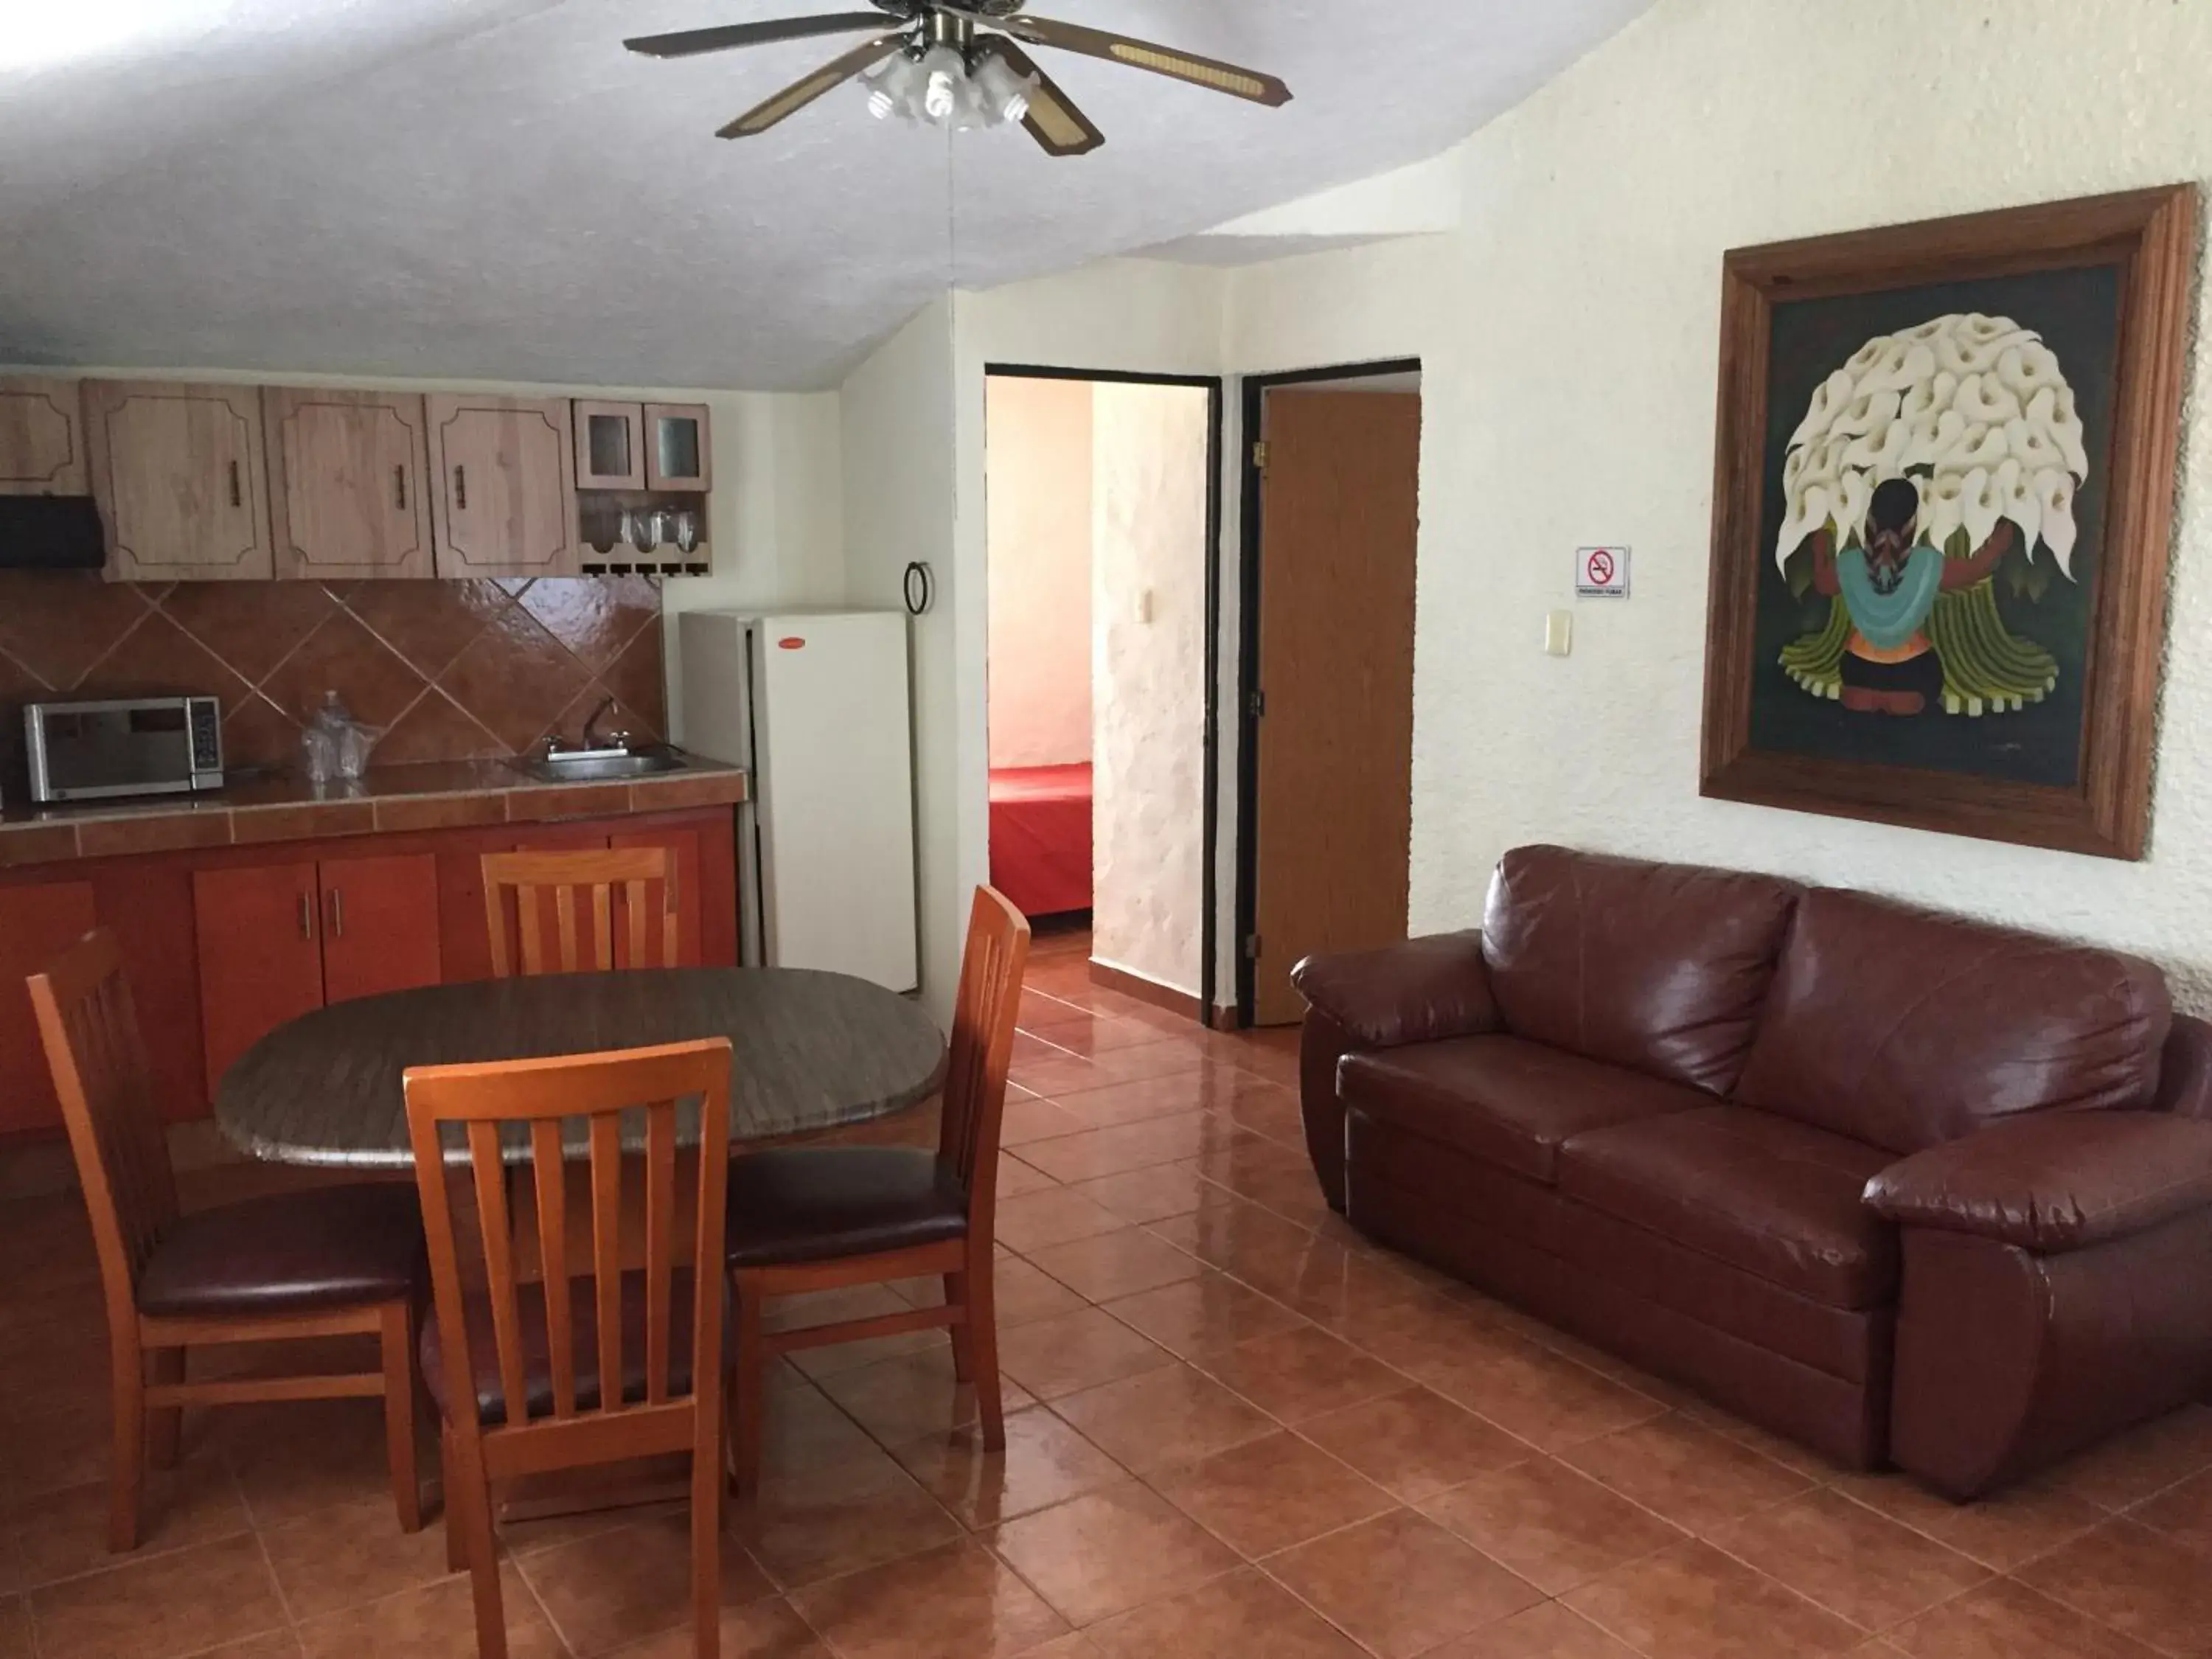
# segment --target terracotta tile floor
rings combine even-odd
[[[775,1374],[763,1491],[733,1510],[726,1559],[722,1650],[734,1659],[1762,1659],[1837,1653],[1916,1659],[2136,1659],[2212,1654],[2212,1408],[2187,1411],[1998,1501],[1960,1510],[1893,1477],[1849,1476],[1364,1242],[1320,1206],[1299,1147],[1289,1035],[1213,1037],[1087,982],[1080,938],[1042,940],[1029,993],[1006,1157],[1000,1293],[1010,1446],[985,1457],[941,1340],[917,1338],[811,1353]],[[75,1206],[56,1200],[0,1208],[0,1658],[459,1659],[474,1652],[465,1581],[445,1573],[440,1532],[402,1538],[384,1494],[377,1411],[356,1402],[234,1412],[192,1422],[181,1468],[155,1480],[146,1547],[120,1563],[101,1549],[104,1343],[89,1246]],[[507,1529],[507,1602],[518,1659],[688,1655],[681,1514],[630,1510]],[[935,1296],[913,1285],[780,1310],[798,1323]]]

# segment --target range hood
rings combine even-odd
[[[93,501],[88,496],[0,496],[0,570],[64,571],[99,571],[106,565],[106,549],[101,523]]]

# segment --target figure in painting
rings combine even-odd
[[[2057,358],[2038,334],[2004,317],[1952,313],[1868,342],[1818,388],[1790,441],[1782,475],[1787,508],[1774,555],[1794,596],[1816,592],[1831,600],[1826,625],[1784,647],[1780,663],[1801,689],[1856,711],[1911,716],[1931,710],[1969,717],[2015,710],[2041,701],[2057,683],[2058,665],[2045,648],[2012,632],[1997,609],[1997,581],[2029,603],[2045,592],[2052,572],[2074,581],[2075,497],[2089,474],[2081,418]]]

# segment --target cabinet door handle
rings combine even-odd
[[[314,938],[315,910],[312,896],[302,891],[297,898],[299,936],[302,942],[313,942]]]
[[[240,463],[234,459],[228,462],[228,467],[230,505],[234,508],[242,507],[242,486]]]
[[[331,938],[333,941],[343,939],[344,926],[342,890],[333,888],[329,894],[329,930]]]
[[[406,471],[403,463],[394,466],[396,507],[404,512],[407,506],[406,483]]]
[[[457,464],[453,470],[455,504],[458,510],[467,511],[467,497],[465,465]]]

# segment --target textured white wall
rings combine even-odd
[[[912,624],[920,937],[923,999],[940,1020],[950,1019],[970,894],[980,876],[965,854],[961,787],[971,772],[981,777],[981,686],[984,673],[981,638],[970,636],[965,608],[982,608],[985,586],[980,561],[966,580],[953,555],[956,520],[953,459],[952,303],[949,295],[929,304],[854,372],[840,392],[847,603],[860,609],[902,609],[903,574],[910,560],[930,564],[938,583],[935,604]],[[972,755],[960,714],[971,696],[977,717]]]
[[[990,379],[987,391],[990,763],[994,767],[1034,767],[1083,763],[1092,757],[1091,592],[1092,555],[1092,389],[1090,382],[1000,376]]]
[[[1229,305],[1232,362],[1328,360],[1388,342],[1425,357],[1427,422],[1418,644],[1413,915],[1417,929],[1462,924],[1477,915],[1490,866],[1505,848],[1539,838],[1643,854],[1766,869],[2128,946],[2162,962],[2192,1007],[2212,1003],[2212,434],[2203,417],[2212,360],[2200,349],[2192,367],[2150,857],[2135,865],[1701,799],[1697,792],[1721,254],[1734,246],[2212,175],[2212,7],[2148,0],[2010,0],[2002,7],[1923,0],[1664,0],[1648,15],[1464,146],[1468,227],[1430,256],[1402,250],[1323,256],[1236,277]],[[1634,544],[1636,597],[1580,606],[1571,659],[1540,654],[1542,612],[1571,604],[1571,550],[1601,540]]]
[[[1093,507],[1096,708],[1093,958],[1194,996],[1200,989],[1202,937],[1205,584],[1208,396],[1202,389],[1104,383],[1095,388]]]
[[[679,635],[675,618],[684,611],[832,604],[842,601],[846,582],[839,403],[836,394],[725,393],[710,395],[715,472],[709,532],[716,553],[716,574],[663,582],[664,644],[674,737],[683,741]]]

